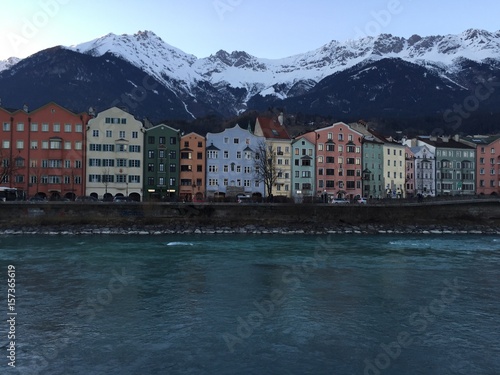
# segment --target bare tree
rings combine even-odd
[[[257,180],[264,183],[267,194],[267,197],[271,197],[273,187],[276,183],[278,176],[278,172],[276,160],[276,153],[272,145],[266,145],[265,141],[261,141],[258,145],[256,151],[254,155],[254,170],[255,176]]]

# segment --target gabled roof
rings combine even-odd
[[[290,140],[291,138],[283,125],[280,124],[277,120],[269,118],[263,117],[258,117],[256,121],[255,132],[257,134],[259,126],[263,136],[267,139],[283,139]]]
[[[221,150],[212,144],[210,146],[206,147],[206,150],[209,151],[214,150],[218,151]]]

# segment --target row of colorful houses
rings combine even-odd
[[[276,118],[258,117],[254,126],[243,128],[238,125],[218,133],[196,134],[183,134],[181,130],[162,124],[154,125],[137,120],[133,115],[115,106],[96,114],[91,109],[85,113],[74,113],[53,102],[32,111],[26,107],[16,111],[0,108],[0,175],[1,185],[16,188],[28,197],[37,195],[53,199],[92,195],[100,199],[123,195],[139,201],[178,200],[205,200],[242,195],[258,197],[279,196],[299,201],[319,199],[326,201],[334,197],[353,198],[357,196],[376,198],[402,198],[416,196],[500,194],[500,136],[448,137],[421,137],[396,141],[378,134],[363,123],[348,124],[340,122],[293,137],[288,134],[281,115]],[[267,187],[257,162],[263,144],[266,151],[265,157],[273,166],[272,186]]]

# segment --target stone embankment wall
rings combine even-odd
[[[268,230],[282,232],[322,232],[359,230],[363,231],[402,230],[418,231],[438,229],[442,231],[458,231],[485,230],[492,233],[500,233],[500,200],[472,200],[468,201],[436,203],[389,205],[380,204],[372,205],[279,204],[213,204],[207,203],[197,204],[175,203],[94,203],[52,202],[34,204],[9,202],[0,204],[0,230],[37,230],[44,227],[52,230],[73,231],[83,228],[152,228],[183,233],[190,232],[202,233],[209,232],[238,232],[237,228],[247,228],[247,232],[264,232]]]

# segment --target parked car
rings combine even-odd
[[[75,202],[99,202],[98,199],[92,196],[78,196],[75,200]]]
[[[252,197],[249,195],[242,194],[238,194],[237,197],[237,202],[240,203],[251,203],[252,201]]]
[[[349,204],[349,201],[345,199],[339,198],[335,198],[332,200],[332,204]]]
[[[113,198],[113,202],[118,203],[126,203],[135,202],[134,200],[129,197],[123,196],[116,196]]]
[[[364,197],[358,197],[356,200],[357,203],[360,204],[367,204],[367,199]]]

